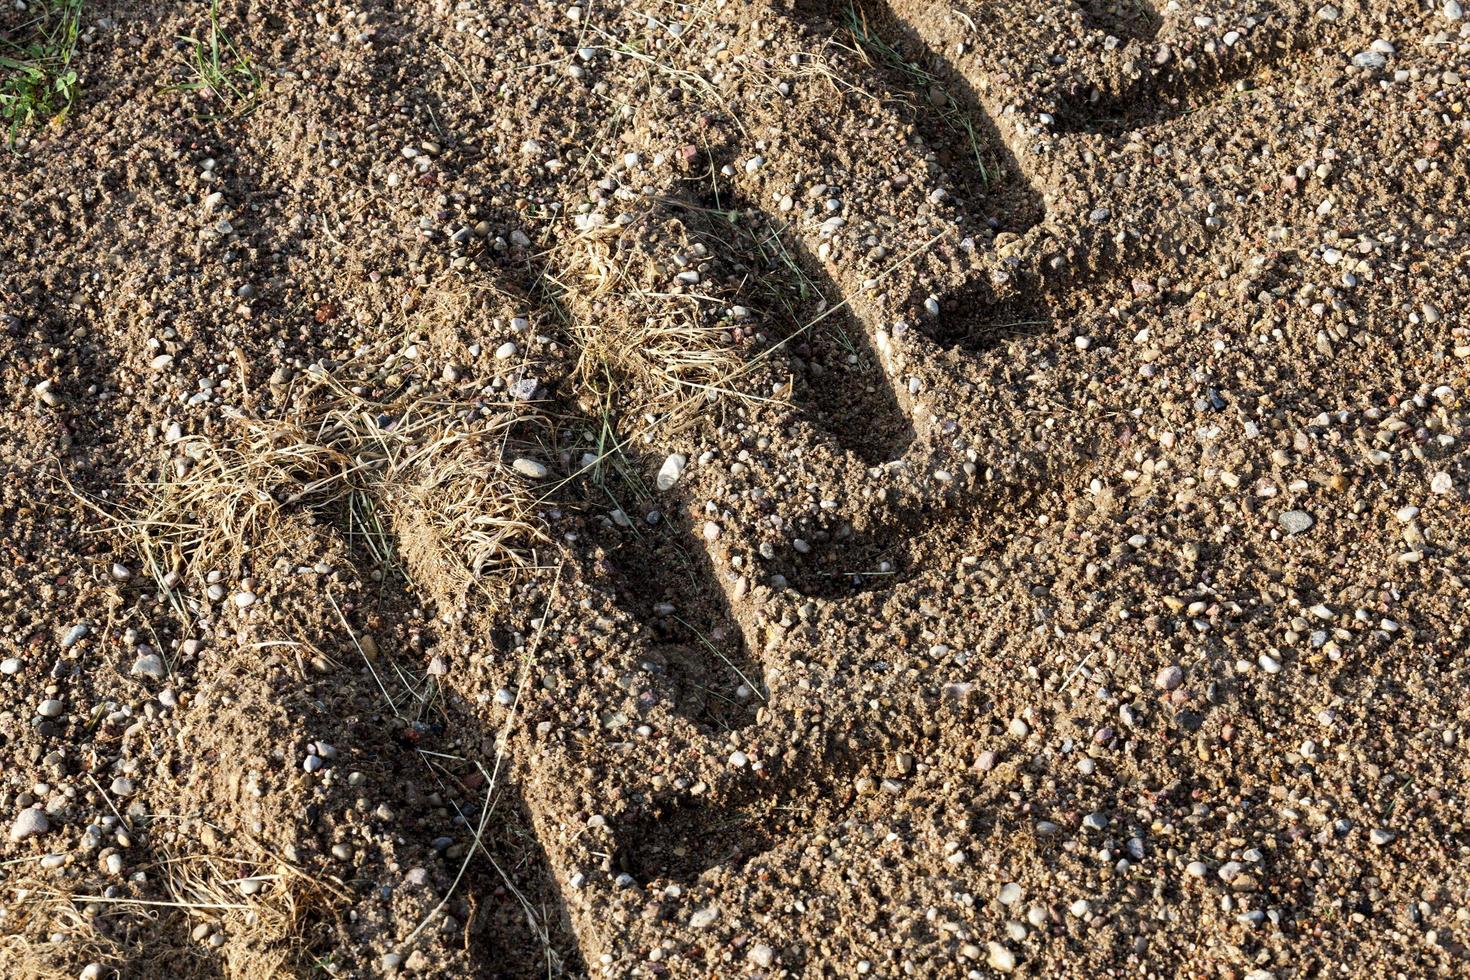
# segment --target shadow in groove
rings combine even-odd
[[[646,499],[627,514],[629,526],[610,526],[595,533],[594,541],[602,551],[593,571],[615,594],[620,606],[642,623],[648,642],[642,665],[660,681],[658,685],[679,713],[705,730],[720,732],[743,728],[752,722],[765,692],[762,666],[749,650],[710,555],[695,533],[694,522],[677,499],[659,507],[657,524],[648,523],[647,516],[657,505]]]
[[[1085,27],[1110,35],[1123,41],[1134,40],[1149,42],[1155,39],[1162,24],[1162,19],[1156,7],[1148,0],[1078,0]]]
[[[969,217],[996,231],[1022,232],[1042,220],[1044,210],[1042,194],[1025,176],[968,79],[923,41],[916,29],[882,0],[794,0],[794,11],[818,33],[837,34],[866,55],[876,83],[915,126],[945,172],[947,186]]]
[[[749,283],[750,303],[757,307],[780,375],[789,377],[789,395],[805,418],[870,467],[900,458],[916,436],[909,414],[872,343],[872,325],[865,323],[817,257],[796,236],[783,234],[778,219],[723,187],[689,212],[689,225],[713,248],[719,247],[736,265],[734,272]]]
[[[906,772],[899,757],[923,758],[940,751],[946,742],[969,745],[989,711],[982,699],[939,698],[905,687],[883,706],[855,703],[825,726],[807,728],[787,711],[772,720],[767,737],[782,750],[766,756],[767,768],[700,795],[689,795],[641,809],[618,828],[613,864],[646,886],[658,880],[689,883],[711,870],[736,871],[758,857],[806,835],[851,820],[862,821],[892,809],[894,794],[906,791],[911,770]]]

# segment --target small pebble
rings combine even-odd
[[[167,675],[166,667],[162,659],[156,654],[148,653],[140,656],[136,659],[130,670],[131,675],[137,677],[146,677],[154,680],[163,681]]]
[[[990,940],[987,944],[987,964],[993,969],[1002,973],[1010,973],[1014,971],[1016,966],[1016,957],[1006,946]]]
[[[549,471],[546,465],[538,461],[522,457],[514,460],[512,465],[515,470],[522,475],[532,479],[541,479],[547,476]]]
[[[1279,518],[1280,525],[1287,533],[1293,535],[1302,533],[1310,529],[1315,523],[1314,517],[1305,511],[1299,510],[1290,510],[1282,513]]]
[[[657,490],[666,491],[672,488],[678,481],[687,464],[687,458],[680,454],[671,454],[666,458],[657,475],[656,480]]]

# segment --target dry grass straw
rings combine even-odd
[[[31,980],[74,980],[81,966],[94,961],[108,967],[126,961],[125,951],[116,940],[99,933],[92,921],[65,892],[36,877],[23,873],[8,875],[0,893],[0,976]],[[66,937],[64,944],[52,942],[57,935]]]
[[[257,863],[235,858],[199,854],[164,857],[148,870],[167,898],[108,897],[76,890],[74,879],[24,875],[6,884],[0,896],[0,976],[37,979],[76,978],[82,966],[93,962],[131,977],[174,977],[218,974],[246,980],[313,975],[319,971],[303,957],[312,924],[336,922],[353,898],[339,882],[314,878],[297,868],[278,861],[269,873],[256,873]],[[250,878],[263,886],[254,895],[244,895],[239,885]],[[225,939],[217,947],[210,938],[217,933]]]
[[[131,538],[146,568],[172,596],[178,583],[218,569],[232,574],[287,553],[291,515],[307,509],[333,519],[353,506],[383,509],[416,582],[442,600],[457,597],[486,578],[534,565],[534,547],[547,539],[538,515],[539,493],[511,464],[517,455],[538,453],[549,429],[540,410],[525,405],[465,403],[408,374],[411,365],[378,350],[336,369],[311,371],[285,409],[266,415],[231,412],[223,438],[188,437],[178,442],[163,481],[143,487],[143,505],[116,519],[116,528]]]
[[[200,854],[167,858],[160,862],[160,871],[174,905],[169,907],[186,912],[191,928],[207,922],[228,938],[221,948],[226,973],[232,977],[261,978],[306,975],[310,964],[301,962],[301,952],[310,946],[307,928],[314,922],[334,922],[352,902],[352,894],[338,882],[313,877],[287,863],[278,862],[271,874],[255,874],[253,862]],[[262,890],[245,897],[240,889],[241,882],[252,878],[262,883]]]
[[[739,373],[747,355],[732,334],[731,301],[726,285],[703,278],[699,284],[685,288],[677,285],[679,266],[698,267],[709,253],[707,247],[689,234],[682,222],[654,204],[616,221],[578,231],[558,248],[555,283],[568,310],[568,323],[578,350],[577,381],[592,409],[621,417],[636,437],[657,428],[666,433],[684,427],[720,395],[731,394],[727,380]]]

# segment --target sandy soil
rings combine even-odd
[[[1466,794],[1470,385],[1470,25],[1458,3],[1389,2],[791,0],[222,3],[219,24],[250,62],[237,94],[191,88],[185,37],[209,31],[205,4],[87,2],[77,60],[85,97],[61,125],[21,134],[0,168],[0,859],[0,972],[7,976],[894,977],[1463,975],[1470,967],[1470,844]],[[0,33],[23,32],[28,12],[6,6]]]

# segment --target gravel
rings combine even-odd
[[[228,21],[288,98],[260,99],[245,126],[205,127],[156,80],[184,13],[99,24],[84,50],[101,93],[7,159],[5,233],[30,247],[0,260],[0,347],[17,395],[0,425],[7,555],[0,563],[0,680],[11,706],[0,800],[12,815],[55,813],[57,863],[11,866],[82,895],[166,900],[154,854],[227,856],[241,896],[274,899],[277,863],[352,883],[344,914],[303,919],[300,942],[346,975],[484,973],[486,951],[566,951],[565,969],[611,976],[847,973],[879,976],[1289,974],[1320,960],[1346,973],[1452,974],[1464,913],[1452,828],[1463,822],[1459,650],[1465,646],[1465,276],[1466,43],[1459,0],[1433,0],[1413,17],[1388,4],[1167,11],[1159,35],[1130,9],[974,6],[973,23],[939,3],[874,4],[906,64],[894,66],[821,3],[598,6],[412,3]],[[418,486],[368,494],[405,562],[386,561],[351,509],[295,498],[309,464],[241,489],[274,530],[230,562],[170,551],[162,589],[132,539],[56,486],[60,474],[105,510],[134,514],[262,425],[292,421],[327,363],[375,400],[403,391],[455,408],[454,433],[514,416],[514,438],[481,445],[508,477],[547,481],[532,562],[499,574],[417,526]],[[674,328],[738,362],[718,386],[689,364],[691,390],[750,389],[678,411],[640,395],[641,361],[588,391],[580,328],[621,323]],[[225,911],[190,923],[201,971],[286,952]],[[502,772],[514,797],[482,824],[513,882],[456,877]],[[122,905],[102,905],[119,927],[59,943],[68,977],[129,932]],[[621,446],[623,465],[576,474],[598,445]],[[554,914],[524,933],[515,892]],[[425,569],[470,565],[482,574],[448,583]]]

